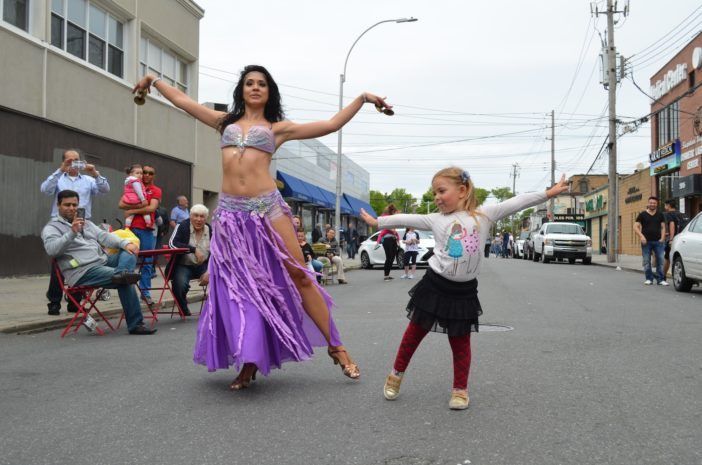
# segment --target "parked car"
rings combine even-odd
[[[533,239],[534,235],[538,233],[538,231],[532,231],[528,233],[523,245],[523,258],[526,260],[533,260],[534,252],[533,243]]]
[[[576,259],[582,260],[583,264],[590,264],[592,257],[592,242],[590,237],[585,234],[581,226],[575,223],[555,222],[543,224],[538,233],[534,237],[534,261],[541,259],[546,264],[553,260],[557,260],[567,258],[570,264],[575,263]]]
[[[519,236],[519,237],[515,242],[514,250],[514,254],[513,258],[524,258],[524,244],[529,234],[528,232],[522,231]]]
[[[385,262],[385,252],[381,244],[377,243],[379,232],[376,232],[360,244],[359,251],[362,269],[371,269],[376,265],[383,265]],[[434,245],[435,245],[433,234],[431,231],[427,231],[417,230],[420,239],[419,248],[419,252],[417,258],[417,265],[426,265],[427,261],[433,254]],[[401,269],[404,265],[404,255],[405,245],[400,241],[401,250],[397,253],[396,264]],[[401,239],[405,232],[405,228],[396,229]]]
[[[702,281],[702,212],[690,221],[690,222],[679,234],[674,237],[671,244],[670,257],[672,261],[672,271],[674,288],[678,291],[683,292],[688,292],[694,284],[700,285]]]

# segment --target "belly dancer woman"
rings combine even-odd
[[[306,267],[291,219],[291,212],[278,191],[269,169],[273,153],[286,141],[321,137],[339,130],[367,103],[389,108],[381,97],[365,92],[327,121],[298,124],[284,119],[279,90],[270,73],[262,66],[250,65],[243,70],[234,92],[233,110],[228,113],[213,110],[194,101],[178,89],[151,75],[143,77],[134,88],[134,92],[155,87],[168,101],[221,133],[223,181],[218,208],[213,219],[213,233],[209,266],[210,279],[208,296],[200,318],[193,360],[213,371],[234,365],[241,370],[229,387],[234,390],[246,388],[258,370],[266,376],[272,368],[280,368],[283,362],[307,360],[313,355],[312,346],[328,346],[328,354],[348,378],[357,379],[361,372],[343,346],[331,315],[332,299],[318,285],[314,276]]]

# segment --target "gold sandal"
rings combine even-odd
[[[235,380],[229,386],[230,390],[239,390],[243,389],[248,388],[250,383],[256,379],[256,375],[257,369],[256,365],[252,363],[245,363],[241,371]],[[254,369],[251,372],[251,367]]]
[[[338,348],[333,350],[330,346],[328,349],[328,355],[332,358],[335,365],[340,365],[342,369],[343,374],[348,377],[352,379],[358,379],[360,376],[360,371],[358,367],[352,360],[345,349],[340,349]],[[346,365],[342,364],[339,358],[334,355],[342,352],[347,354],[350,362]]]

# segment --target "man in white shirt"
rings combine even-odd
[[[77,192],[80,197],[79,207],[85,209],[85,219],[91,219],[92,196],[108,193],[110,189],[107,179],[100,174],[93,165],[80,160],[78,151],[71,149],[64,151],[61,165],[41,184],[40,190],[44,194],[52,197],[52,205],[51,218],[58,216],[57,203],[57,194],[65,189]],[[62,292],[58,280],[53,269],[51,269],[49,288],[46,294],[48,301],[48,315],[60,315]],[[68,303],[68,312],[78,311],[73,304]]]

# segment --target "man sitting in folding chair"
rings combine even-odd
[[[190,288],[190,280],[198,279],[201,286],[206,286],[210,280],[207,268],[210,252],[210,243],[212,228],[206,221],[209,211],[207,207],[201,204],[195,204],[190,210],[189,218],[176,225],[169,242],[170,248],[186,248],[190,250],[189,254],[175,256],[168,265],[165,276],[171,276],[173,292],[175,298],[184,316],[191,316],[187,301],[187,294]],[[175,266],[174,270],[169,274],[171,266]]]
[[[68,286],[84,286],[108,288],[117,288],[130,334],[144,335],[156,333],[156,329],[148,329],[143,323],[143,317],[136,291],[133,285],[139,278],[139,274],[134,272],[138,246],[126,239],[122,239],[101,229],[78,213],[79,194],[71,190],[63,190],[57,194],[58,215],[51,220],[44,228],[41,235],[46,252],[55,259]],[[120,249],[119,253],[107,257],[101,246]]]

